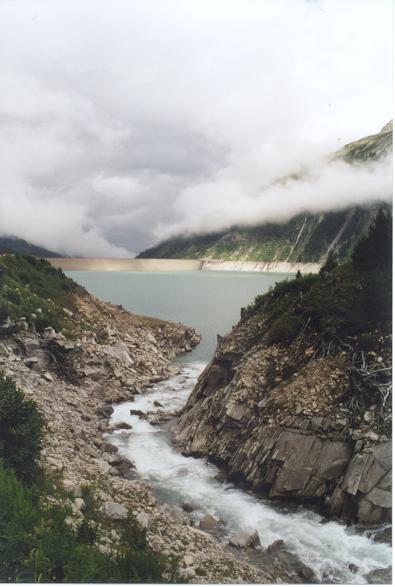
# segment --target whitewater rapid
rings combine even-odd
[[[284,540],[286,549],[295,554],[314,571],[322,582],[351,583],[355,584],[366,583],[366,574],[374,569],[390,567],[392,560],[391,549],[388,545],[374,541],[361,531],[334,521],[328,522],[316,513],[302,508],[279,507],[268,501],[253,495],[217,478],[220,469],[205,460],[182,456],[172,445],[168,433],[159,426],[153,426],[146,420],[130,414],[130,409],[153,412],[174,412],[183,407],[204,365],[200,363],[193,363],[184,366],[179,374],[168,380],[157,384],[149,391],[136,397],[134,401],[121,404],[115,407],[110,423],[125,422],[132,425],[132,430],[118,430],[108,437],[119,448],[119,453],[133,461],[141,477],[149,481],[162,500],[180,507],[181,502],[190,502],[196,508],[191,515],[195,523],[207,513],[226,522],[226,533],[222,539],[225,543],[236,532],[258,530],[263,549],[279,539]],[[355,565],[358,569],[354,574],[348,566]],[[163,407],[155,406],[153,402],[159,402]]]

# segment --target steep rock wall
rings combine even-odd
[[[258,312],[243,318],[230,334],[219,341],[214,358],[202,374],[181,415],[175,433],[175,441],[186,454],[208,457],[225,467],[230,477],[274,498],[319,503],[326,512],[350,521],[376,523],[389,519],[391,514],[391,441],[379,425],[379,406],[374,404],[357,410],[350,380],[350,358],[344,350],[323,355],[308,337],[298,339],[289,345],[269,344],[256,333],[265,328],[265,316]],[[379,359],[381,365],[388,365],[388,351],[383,350]]]

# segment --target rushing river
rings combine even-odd
[[[217,478],[219,469],[205,460],[182,456],[172,445],[166,429],[152,425],[146,420],[129,414],[131,408],[147,412],[174,412],[184,405],[199,374],[207,362],[215,346],[216,333],[224,334],[238,319],[241,306],[248,304],[259,293],[266,291],[274,282],[286,277],[272,274],[246,274],[193,272],[173,274],[155,273],[132,273],[72,272],[71,276],[101,298],[123,305],[131,310],[183,322],[193,326],[203,334],[204,342],[192,353],[182,358],[180,374],[171,379],[160,383],[134,401],[117,405],[111,421],[131,423],[131,431],[116,431],[110,440],[118,445],[120,453],[133,461],[140,475],[151,483],[157,494],[162,500],[177,506],[186,501],[191,503],[195,508],[191,516],[197,522],[206,512],[225,521],[226,525],[222,540],[227,541],[230,535],[240,531],[258,530],[263,548],[278,539],[283,539],[288,550],[298,555],[302,561],[312,568],[322,582],[364,583],[366,574],[373,569],[389,567],[391,563],[391,550],[388,546],[369,539],[367,534],[333,521],[327,522],[318,514],[302,508],[278,506]],[[349,564],[357,566],[357,572],[351,572]],[[159,402],[163,407],[154,406],[154,402]]]

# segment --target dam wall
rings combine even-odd
[[[192,271],[201,270],[203,262],[200,260],[159,259],[110,258],[48,258],[47,260],[54,266],[60,268],[65,271],[131,271],[136,272],[143,271]]]
[[[237,271],[258,272],[281,273],[297,273],[298,269],[302,273],[318,273],[321,265],[317,263],[300,263],[278,262],[264,262],[238,261],[204,260],[202,270],[207,271]]]
[[[315,263],[297,263],[293,264],[286,262],[258,262],[236,261],[179,259],[105,258],[48,258],[47,260],[54,266],[66,271],[129,271],[133,272],[166,271],[234,271],[288,273],[295,273],[299,270],[303,273],[315,273],[319,271],[320,265]]]

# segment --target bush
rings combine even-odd
[[[37,460],[40,452],[44,427],[44,422],[36,407],[35,403],[24,396],[11,379],[0,376],[0,457],[6,466],[14,468],[19,478],[29,480],[35,477],[38,472]]]
[[[269,344],[280,343],[288,342],[297,336],[301,329],[303,325],[303,316],[289,315],[285,314],[274,321],[270,328],[268,340]]]
[[[355,247],[352,254],[352,261],[354,268],[360,271],[371,271],[382,270],[391,272],[392,268],[392,218],[390,214],[381,209],[369,229],[368,234],[359,241]]]
[[[132,583],[168,582],[177,577],[165,578],[164,573],[172,568],[167,559],[156,554],[149,548],[143,534],[131,517],[129,517],[130,527],[124,532],[121,546],[113,552],[103,552],[97,545],[83,539],[81,535],[66,523],[66,518],[70,513],[68,508],[57,505],[48,505],[45,495],[38,499],[37,492],[23,484],[11,469],[4,468],[0,461],[0,582],[55,582],[78,583],[82,582],[123,583]],[[94,509],[91,513],[96,517],[99,513]]]

